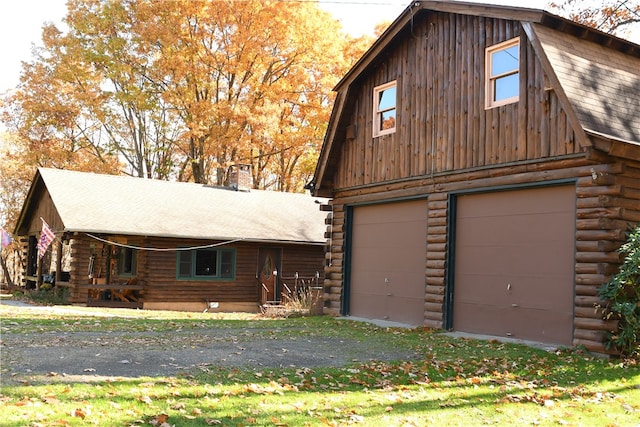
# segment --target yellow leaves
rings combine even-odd
[[[150,405],[154,402],[153,401],[149,396],[139,396],[138,399],[139,401],[148,405]]]
[[[265,386],[253,383],[247,384],[243,386],[243,390],[248,393],[259,394],[282,394],[287,391],[298,391],[298,387],[286,383],[282,384],[274,381],[271,381]]]
[[[118,161],[127,162],[132,172],[162,179],[186,165],[193,165],[181,177],[203,183],[215,175],[215,165],[243,160],[251,162],[262,187],[270,185],[274,176],[276,190],[301,190],[312,169],[331,110],[332,88],[366,47],[364,43],[354,42],[340,30],[338,21],[333,19],[314,2],[292,2],[285,7],[279,2],[250,1],[222,2],[70,2],[66,21],[70,30],[65,35],[50,25],[44,29],[45,48],[23,70],[23,89],[7,110],[19,134],[34,145],[29,163],[87,170],[103,168],[110,172],[121,169]]]
[[[280,427],[284,427],[288,425],[287,423],[283,422],[281,422],[278,418],[274,417],[271,417],[271,421],[274,426]]]

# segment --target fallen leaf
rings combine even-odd
[[[86,414],[83,410],[79,409],[75,409],[71,411],[71,416],[74,417],[78,417],[82,419],[84,419],[86,418]]]
[[[152,399],[148,396],[141,396],[137,399],[144,403],[149,404],[153,403],[152,402]]]
[[[56,396],[43,396],[42,399],[42,401],[48,404],[56,405],[60,403]]]

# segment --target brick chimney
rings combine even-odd
[[[229,167],[228,172],[228,186],[232,189],[238,191],[250,191],[252,186],[251,165],[247,164],[236,164]]]

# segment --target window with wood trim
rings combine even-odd
[[[396,80],[374,88],[374,101],[373,109],[374,113],[373,126],[373,136],[376,137],[395,132],[396,126]]]
[[[235,266],[236,254],[234,249],[215,249],[207,248],[205,249],[197,249],[186,251],[178,251],[177,262],[177,279],[235,279]]]
[[[137,255],[136,250],[126,247],[120,247],[118,253],[118,276],[128,277],[129,276],[134,276],[137,272]]]
[[[517,102],[519,98],[519,38],[515,38],[487,48],[485,58],[487,82],[486,81],[485,108],[491,108],[512,103]]]

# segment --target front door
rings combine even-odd
[[[282,249],[278,248],[260,248],[259,250],[258,277],[260,285],[261,299],[261,304],[264,304],[268,302],[279,301],[281,292],[279,286],[278,277],[280,273],[280,268]]]

